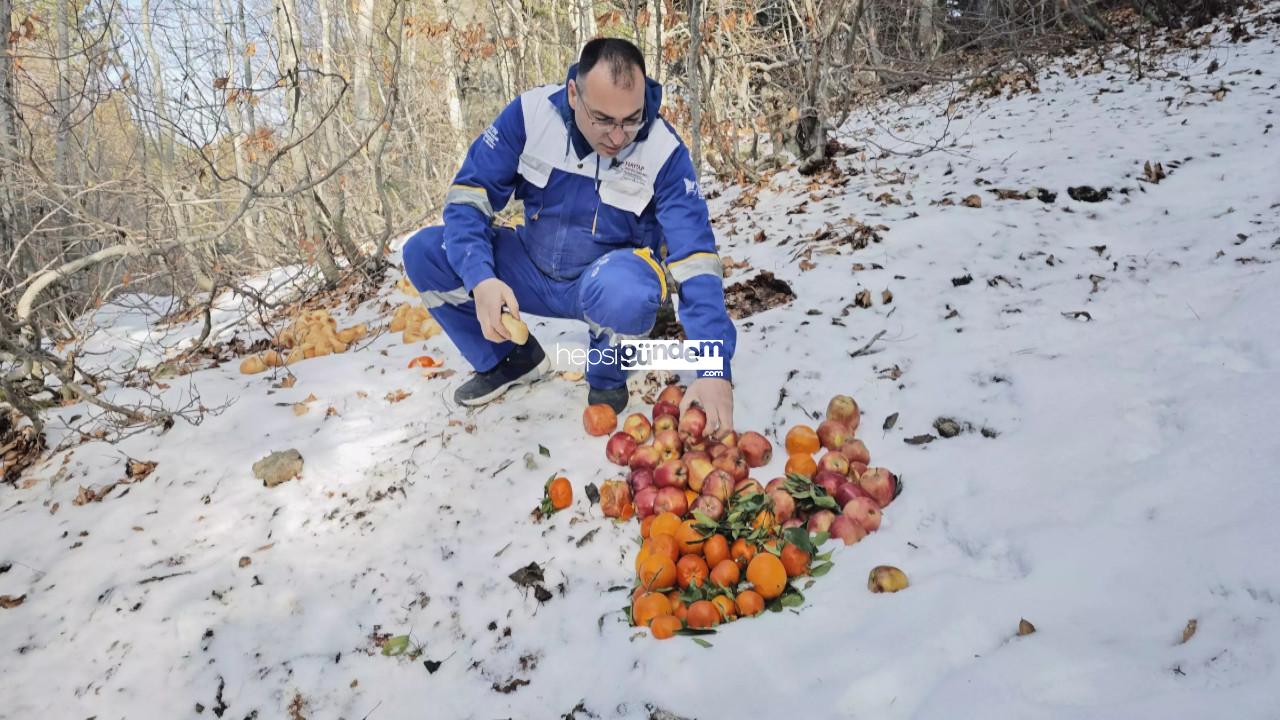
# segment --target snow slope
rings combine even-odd
[[[62,452],[31,471],[34,484],[0,494],[0,594],[27,597],[0,615],[0,718],[495,718],[647,718],[658,709],[686,718],[793,716],[865,718],[1273,718],[1280,715],[1280,494],[1273,469],[1280,457],[1273,421],[1280,399],[1280,150],[1275,109],[1280,107],[1279,3],[1251,14],[1248,39],[1233,41],[1224,24],[1197,50],[1177,50],[1136,80],[1124,53],[1069,59],[1044,68],[1036,92],[953,105],[944,88],[853,118],[844,131],[846,184],[835,189],[783,172],[743,207],[743,188],[723,188],[713,203],[725,255],[750,263],[727,283],[766,269],[793,284],[796,301],[740,322],[736,425],[778,438],[793,424],[812,421],[837,391],[857,397],[873,460],[902,474],[906,490],[886,511],[882,530],[835,552],[835,568],[807,589],[804,607],[726,626],[703,648],[686,637],[658,643],[624,623],[636,526],[616,526],[585,500],[583,487],[616,476],[580,427],[585,385],[557,377],[471,414],[449,400],[465,366],[443,337],[411,346],[384,334],[355,351],[296,364],[294,388],[272,388],[279,377],[239,375],[233,362],[174,382],[173,391],[231,407],[200,425]],[[302,478],[268,489],[253,479],[249,466],[269,452],[294,447],[306,458]],[[529,517],[551,472],[567,473],[576,489],[573,508],[537,524]],[[123,479],[125,456],[159,463],[153,475],[79,507],[77,490]],[[878,563],[904,568],[913,585],[891,596],[867,593],[866,574]],[[530,326],[546,347],[583,344],[581,328],[539,318]],[[546,602],[507,576],[534,561],[545,568]],[[969,427],[958,437],[908,445],[943,415]],[[405,364],[425,351],[460,373],[428,379]],[[841,242],[851,220],[884,227],[865,249]],[[377,638],[409,634],[409,654],[383,657]],[[1055,201],[1000,199],[991,189],[1056,192]],[[1075,201],[1067,187],[1112,188],[1103,202]],[[1140,182],[1147,160],[1168,173],[1159,183]],[[781,452],[756,478],[781,474]],[[851,305],[861,289],[873,294],[870,309]],[[1020,617],[1039,630],[1016,638]],[[306,415],[291,407],[314,393]],[[883,330],[866,355],[849,357]],[[371,302],[353,320],[378,316]],[[805,244],[827,225],[829,238]]]

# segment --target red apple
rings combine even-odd
[[[715,469],[710,459],[706,457],[705,453],[696,452],[686,454],[682,459],[686,466],[688,473],[688,487],[695,492],[701,492],[705,478]]]
[[[635,492],[633,500],[636,510],[637,517],[642,520],[646,517],[655,514],[655,503],[658,492],[658,488],[651,486]]]
[[[826,414],[826,419],[835,421],[844,424],[849,428],[851,433],[855,432],[860,422],[860,411],[856,402],[852,397],[845,395],[835,395],[829,402]]]
[[[783,530],[799,527],[803,527],[805,525],[805,521],[798,517],[793,517],[780,524]]]
[[[673,459],[662,463],[654,472],[654,484],[660,488],[677,488],[682,490],[686,488],[688,483],[688,471],[681,459]]]
[[[765,487],[766,492],[772,492],[775,490],[781,490],[786,488],[786,484],[788,481],[786,477],[776,477],[770,481]]]
[[[678,408],[683,399],[684,392],[684,388],[677,384],[669,384],[658,394],[657,401],[660,403],[668,403]]]
[[[859,523],[852,518],[842,514],[835,517],[830,526],[829,531],[831,537],[841,539],[845,545],[855,544],[866,536],[867,532]]]
[[[776,490],[768,493],[769,497],[772,502],[774,515],[778,522],[785,522],[793,518],[795,514],[796,506],[794,499],[786,490]]]
[[[848,478],[844,475],[830,471],[820,471],[815,475],[814,484],[823,488],[833,498],[840,484],[848,481]]]
[[[850,465],[849,476],[853,479],[858,479],[867,470],[867,466],[865,463],[857,462],[851,462]]]
[[[739,481],[747,478],[749,473],[749,468],[745,459],[738,448],[728,448],[725,452],[713,460],[713,466],[726,472],[736,481]]]
[[[849,517],[862,526],[867,533],[875,532],[880,526],[882,518],[881,510],[874,500],[868,497],[856,497],[843,506],[842,514]]]
[[[860,486],[856,482],[850,481],[846,481],[841,484],[834,495],[837,504],[842,508],[853,499],[861,497],[868,499],[872,499],[870,495]]]
[[[628,433],[636,440],[638,444],[644,444],[652,435],[652,426],[648,418],[644,415],[640,413],[633,413],[626,418],[623,425],[623,431]]]
[[[829,450],[837,450],[849,440],[853,438],[853,434],[844,423],[831,420],[825,420],[819,425],[817,432],[821,446]]]
[[[703,459],[709,462],[711,461],[711,457],[705,448],[701,449],[690,449],[686,447],[686,451],[682,455],[682,460],[689,461],[699,459]]]
[[[710,456],[713,460],[719,457],[729,450],[729,446],[719,443],[714,443],[709,446],[707,450]]]
[[[652,469],[662,462],[662,459],[659,451],[654,445],[640,445],[632,455],[628,465],[633,470],[644,468]]]
[[[723,518],[725,513],[725,505],[721,500],[716,497],[708,495],[702,495],[696,498],[691,508],[691,512],[701,512],[717,522]]]
[[[705,477],[701,494],[715,497],[723,503],[727,504],[734,491],[735,481],[725,470],[715,469]]]
[[[601,403],[590,405],[583,410],[583,425],[588,434],[595,436],[604,436],[614,432],[617,426],[617,416],[612,407],[607,404]]]
[[[740,447],[740,438],[736,431],[728,431],[720,440],[721,443],[728,447]]]
[[[733,497],[743,498],[752,494],[764,494],[764,489],[758,481],[753,479],[748,478],[739,481],[735,483]]]
[[[680,414],[678,404],[665,403],[660,401],[653,406],[652,415],[655,424],[660,416],[668,415],[678,420]]]
[[[748,431],[738,438],[736,447],[742,452],[750,468],[756,468],[766,466],[772,459],[772,446],[768,439],[756,431]]]
[[[654,446],[658,451],[663,462],[680,458],[682,454],[682,445],[678,433],[674,430],[664,430],[657,433],[654,438]]]
[[[865,491],[883,508],[888,506],[896,496],[899,490],[896,476],[884,467],[871,467],[859,476],[858,482]]]
[[[683,517],[688,511],[688,502],[684,489],[675,487],[665,487],[658,490],[653,508],[656,513],[671,512],[678,517]]]
[[[655,435],[660,432],[669,431],[676,431],[678,426],[678,422],[675,416],[671,415],[660,415],[655,420],[653,424],[653,431]]]
[[[849,463],[845,456],[841,453],[836,451],[828,451],[818,460],[818,470],[828,470],[843,475],[847,476],[849,471]]]
[[[862,440],[856,438],[846,441],[840,448],[840,452],[848,459],[850,463],[856,463],[869,464],[870,460],[870,455],[868,449]]]
[[[612,436],[606,445],[606,457],[615,464],[623,466],[628,465],[632,455],[638,448],[636,440],[629,434],[619,431]]]
[[[654,486],[655,482],[654,475],[654,470],[650,468],[639,468],[631,471],[628,479],[633,495],[646,488]]]
[[[681,438],[687,443],[697,443],[702,441],[704,431],[706,427],[706,413],[701,407],[694,405],[687,409],[679,419],[678,428]]]
[[[706,453],[708,445],[705,438],[704,438],[697,442],[685,442],[685,448],[686,452],[691,451],[701,452]]]
[[[807,528],[810,533],[814,533],[827,532],[836,517],[835,513],[829,510],[823,509],[814,512],[808,521]]]

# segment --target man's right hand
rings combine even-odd
[[[511,340],[510,333],[500,320],[504,305],[515,319],[520,319],[518,303],[510,286],[496,278],[489,278],[476,285],[473,290],[477,316],[484,337],[492,342],[502,342]]]

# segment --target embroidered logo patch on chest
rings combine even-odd
[[[626,160],[619,165],[615,171],[623,181],[639,184],[646,184],[646,174],[644,165],[637,161],[633,160]]]

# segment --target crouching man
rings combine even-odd
[[[643,56],[633,44],[621,39],[595,39],[584,47],[577,63],[569,68],[565,84],[532,88],[511,101],[471,147],[447,195],[442,225],[423,229],[410,238],[402,250],[405,270],[429,309],[476,373],[454,393],[457,403],[471,407],[490,402],[515,385],[537,382],[550,370],[550,361],[535,338],[515,343],[502,315],[519,320],[522,313],[585,322],[592,357],[611,357],[613,361],[587,364],[588,404],[606,403],[621,415],[628,403],[627,374],[617,350],[620,342],[650,335],[659,307],[676,293],[680,320],[690,341],[720,341],[723,370],[699,370],[684,396],[682,411],[695,401],[707,412],[707,434],[718,436],[733,429],[733,395],[730,366],[737,334],[725,307],[722,268],[704,199],[686,146],[659,113],[663,88],[646,75]],[[524,223],[510,229],[492,221],[513,196],[523,201]]]

